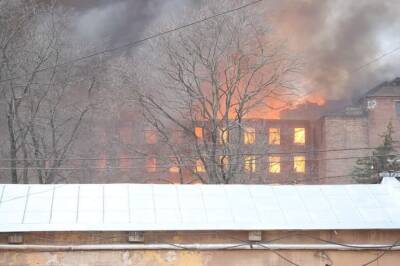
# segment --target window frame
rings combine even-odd
[[[279,127],[271,127],[269,128],[268,129],[268,143],[269,145],[273,145],[276,146],[281,145],[281,128]],[[276,131],[277,129],[278,139],[277,143],[273,143],[273,141],[271,131],[275,129]]]
[[[244,127],[243,132],[243,144],[247,145],[251,145],[256,143],[256,128],[254,127]],[[252,135],[249,135],[250,134]]]
[[[293,144],[295,145],[299,145],[303,146],[306,145],[307,141],[307,135],[306,131],[307,133],[306,127],[294,127],[293,130]],[[304,133],[304,139],[303,137],[304,141],[302,142],[296,142],[296,138],[297,134],[296,135],[296,130],[300,130],[301,129]]]
[[[293,171],[297,174],[305,174],[307,169],[307,163],[306,165],[307,160],[306,156],[302,155],[296,155],[294,156],[293,157]],[[298,163],[301,162],[302,164],[302,171],[298,171],[296,165],[296,163]],[[299,160],[297,159],[302,158]]]

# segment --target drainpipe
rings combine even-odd
[[[349,251],[374,250],[400,250],[400,246],[380,244],[329,244],[282,244],[258,243],[256,242],[251,245],[240,243],[231,243],[209,244],[202,243],[194,244],[114,244],[77,245],[48,245],[24,244],[20,245],[4,244],[0,245],[0,250],[19,251],[47,251],[51,252],[70,251],[98,251],[109,250],[107,251],[118,250],[253,250],[326,250]]]

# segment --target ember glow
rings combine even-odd
[[[299,96],[299,99],[294,100],[292,95],[286,99],[283,97],[279,99],[275,98],[267,99],[265,104],[258,106],[249,112],[246,116],[246,118],[251,119],[281,119],[281,112],[289,110],[294,110],[298,107],[307,103],[316,105],[320,106],[324,106],[326,103],[326,98],[319,94],[314,93],[306,96]]]

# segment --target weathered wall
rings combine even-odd
[[[360,251],[329,251],[311,250],[307,251],[295,250],[280,250],[276,251],[264,250],[230,250],[208,251],[180,250],[137,250],[133,251],[119,250],[114,251],[35,252],[29,251],[25,252],[7,251],[0,252],[0,265],[15,266],[116,266],[170,266],[174,265],[195,266],[219,266],[226,265],[241,266],[245,265],[250,266],[262,265],[275,266],[289,266],[293,265],[283,259],[288,259],[301,266],[345,266],[362,265],[373,260],[382,255],[379,259],[368,265],[375,266],[398,266],[400,259],[400,251]],[[263,232],[263,242],[275,240],[274,243],[323,243],[315,238],[319,238],[334,242],[358,244],[394,244],[400,237],[400,231],[326,231],[292,232],[275,231],[271,232]],[[99,243],[107,244],[114,243],[126,243],[126,232],[93,232],[91,233],[31,233],[25,235],[25,244],[52,244],[56,245]],[[246,239],[248,232],[145,232],[145,243],[238,243],[238,239]],[[4,244],[6,240],[6,234],[0,234],[0,243]],[[285,236],[288,238],[276,240]]]
[[[291,264],[270,251],[255,250],[257,251],[120,251],[66,252],[48,252],[36,253],[28,252],[24,253],[6,252],[0,254],[0,266],[95,266],[200,266],[223,266],[227,265],[236,266],[258,266],[262,265],[275,266],[293,266]],[[321,251],[279,251],[280,254],[297,264],[303,266],[339,266],[362,265],[372,260],[378,256],[381,252],[371,251],[356,252],[350,251],[343,252]],[[388,252],[376,262],[368,264],[372,266],[394,266],[399,265],[400,257],[400,252]]]

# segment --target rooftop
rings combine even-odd
[[[127,231],[232,230],[309,230],[360,229],[400,229],[400,183],[396,180],[373,185],[284,185],[280,186],[268,185],[159,185],[137,184],[92,184],[28,185],[0,185],[0,232],[59,231]]]
[[[397,78],[389,82],[387,81],[382,83],[376,87],[368,91],[364,96],[365,97],[372,97],[376,96],[380,97],[393,96],[400,96],[400,77],[397,77]]]

